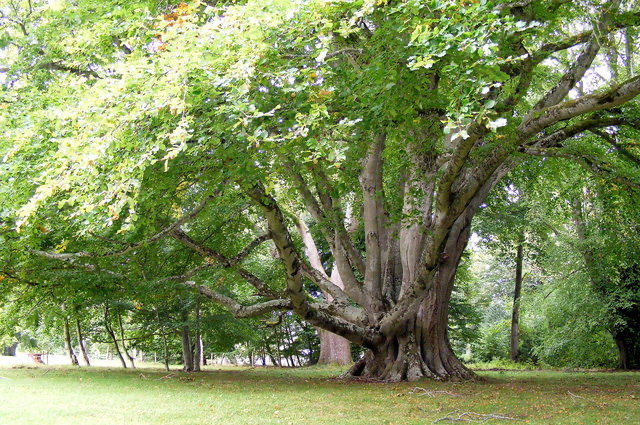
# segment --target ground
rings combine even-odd
[[[147,368],[135,370],[34,366],[0,366],[0,425],[139,424],[203,425],[208,424],[314,424],[346,425],[351,424],[430,424],[444,417],[458,417],[460,413],[469,412],[507,416],[529,424],[640,424],[640,373],[582,373],[526,371],[515,372],[493,371],[478,372],[484,382],[454,384],[425,381],[396,384],[365,383],[333,379],[341,369],[322,367],[296,369],[211,367],[203,373],[191,374]],[[487,423],[515,423],[509,420],[490,419]],[[460,423],[443,420],[436,423]]]

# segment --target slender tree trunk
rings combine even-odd
[[[199,299],[196,300],[195,315],[196,324],[195,337],[195,349],[193,361],[193,370],[197,372],[201,371],[202,353],[202,345],[200,327],[201,312],[200,307],[200,303]]]
[[[121,338],[122,348],[125,354],[129,360],[131,367],[135,369],[134,359],[133,358],[130,354],[128,350],[126,345],[125,336],[121,313],[118,309],[118,314],[117,314],[120,333]]]
[[[166,371],[170,371],[169,364],[169,354],[167,336],[165,332],[165,329],[160,319],[158,310],[155,308],[156,317],[161,335],[162,339],[163,347],[163,361]]]
[[[190,330],[188,324],[188,312],[184,311],[182,314],[182,318],[183,324],[180,333],[182,345],[183,359],[183,371],[188,372],[192,372],[194,369],[193,353],[192,348],[190,334]]]
[[[165,333],[162,333],[163,347],[163,361],[166,372],[170,370],[169,363],[169,354],[167,338]]]
[[[84,360],[87,366],[90,366],[90,360],[86,349],[86,345],[82,334],[80,320],[76,318],[76,328],[78,343],[82,352]]]
[[[77,357],[73,349],[70,332],[70,329],[68,317],[65,315],[63,323],[64,339],[66,349],[70,358],[71,364],[78,367],[79,363]],[[65,311],[64,305],[62,308],[63,312]]]
[[[514,298],[512,312],[511,332],[510,343],[510,359],[515,362],[518,362],[519,352],[519,318],[520,312],[521,292],[523,272],[523,246],[520,242],[517,247],[515,281]]]
[[[108,334],[111,338],[115,348],[117,354],[121,362],[122,366],[126,369],[127,365],[124,358],[121,353],[117,338],[113,329],[110,323],[110,319],[109,308],[107,304],[105,304],[105,314],[104,312],[105,327]]]

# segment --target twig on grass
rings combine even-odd
[[[0,376],[0,379],[9,380],[11,380],[11,378]]]
[[[573,400],[578,399],[586,399],[583,397],[578,395],[571,392],[572,391],[567,391],[567,392],[571,397]]]
[[[170,373],[166,375],[159,378],[158,378],[159,380],[171,378],[172,376],[176,376],[175,375],[174,373]]]
[[[434,421],[433,424],[446,421],[457,422],[472,422],[483,423],[493,419],[500,420],[519,420],[516,418],[495,414],[481,414],[473,412],[460,412],[460,410],[456,410],[447,414],[447,415]],[[451,416],[457,414],[457,417]]]
[[[438,391],[432,390],[428,390],[424,388],[420,387],[416,387],[411,391],[410,390],[409,394],[416,394],[419,396],[424,396],[435,397],[435,395],[440,394],[445,394],[454,397],[463,397],[459,394],[456,394],[449,391],[443,390]]]

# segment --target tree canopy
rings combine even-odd
[[[63,267],[83,272],[62,286],[105,291],[117,284],[163,289],[177,285],[193,289],[242,318],[274,311],[292,311],[313,325],[339,335],[369,350],[349,373],[388,381],[419,378],[470,379],[474,376],[453,354],[448,334],[448,310],[457,270],[471,233],[471,222],[493,188],[524,161],[533,180],[545,169],[540,162],[555,157],[578,163],[623,190],[637,190],[640,174],[637,146],[639,77],[635,73],[636,28],[640,23],[640,10],[633,0],[523,1],[455,0],[395,1],[257,0],[218,2],[4,0],[0,9],[0,64],[4,81],[0,95],[2,223],[7,277],[26,280],[34,267],[46,274]],[[53,281],[45,276],[35,285]]]

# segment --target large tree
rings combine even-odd
[[[273,0],[179,4],[164,10],[154,2],[122,1],[115,6],[89,0],[46,2],[14,0],[3,8],[5,87],[3,91],[3,180],[11,183],[5,192],[15,206],[29,194],[18,210],[2,214],[22,232],[65,216],[80,239],[96,235],[120,240],[121,248],[78,252],[73,242],[35,254],[78,264],[125,258],[152,244],[172,239],[197,253],[200,264],[183,274],[166,277],[164,281],[180,281],[243,318],[275,310],[292,310],[307,321],[369,349],[349,374],[384,380],[416,379],[424,376],[441,379],[472,379],[473,375],[452,352],[447,333],[448,307],[458,265],[469,238],[471,221],[491,189],[519,163],[522,154],[545,155],[572,144],[571,158],[633,186],[638,176],[601,159],[612,151],[579,136],[589,130],[625,129],[619,134],[633,135],[635,98],[640,92],[640,78],[633,76],[633,29],[640,21],[634,2],[618,0],[430,1],[382,1],[344,2]],[[226,208],[230,218],[250,213],[255,221],[231,239],[206,240],[208,211]],[[258,302],[244,305],[201,273],[215,267],[231,270],[255,290]],[[281,278],[258,276],[242,264],[256,247],[269,239],[280,262]],[[321,263],[305,253],[296,227],[302,217],[313,221],[317,246],[326,246],[332,257]],[[610,73],[611,56],[629,66]],[[159,231],[150,231],[173,216],[173,222]],[[232,250],[241,239],[250,241],[245,248]]]

